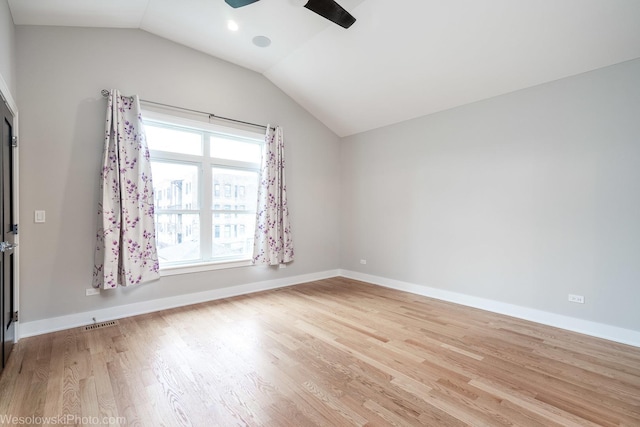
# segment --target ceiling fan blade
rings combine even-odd
[[[225,0],[226,3],[232,7],[235,8],[246,6],[255,2],[260,1],[258,0]]]
[[[304,7],[333,22],[345,28],[349,28],[356,20],[353,16],[333,0],[309,0]],[[224,0],[228,2],[231,0]]]

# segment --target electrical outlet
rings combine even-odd
[[[568,297],[568,301],[570,302],[584,304],[584,296],[579,295],[569,294]]]
[[[367,260],[365,259],[361,259],[360,262],[360,264],[365,265],[367,264]]]
[[[100,289],[98,288],[87,288],[86,291],[86,296],[100,295]]]

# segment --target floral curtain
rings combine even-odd
[[[98,227],[93,280],[93,286],[108,289],[151,281],[159,278],[159,266],[156,248],[154,217],[154,201],[150,161],[141,117],[138,97],[121,96],[118,90],[111,90],[108,99],[105,135],[104,160],[101,175],[101,197],[98,210]]]
[[[265,139],[265,145],[263,151],[261,173],[258,194],[258,199],[253,257],[254,264],[261,264],[276,265],[293,261],[294,257],[294,251],[289,219],[286,190],[283,130],[279,127],[273,128],[268,124]]]

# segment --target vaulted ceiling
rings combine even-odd
[[[339,135],[346,136],[640,57],[640,0],[338,0],[357,20],[350,29],[341,28],[304,8],[305,0],[263,0],[235,10],[222,0],[8,0],[15,25],[39,25],[138,28],[261,73]],[[257,47],[252,41],[255,36],[266,36],[272,41],[268,47]],[[229,19],[238,23],[238,31],[228,30]]]

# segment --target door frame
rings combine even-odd
[[[18,108],[16,103],[12,96],[8,86],[0,73],[0,102],[5,102],[13,116],[13,136],[19,138],[18,115]],[[18,223],[20,222],[19,211],[19,185],[18,181],[19,175],[19,143],[18,146],[13,148],[13,192],[14,196],[13,213],[14,217]],[[19,261],[20,248],[18,246],[14,251],[14,310],[19,311],[20,276]],[[18,342],[20,338],[19,328],[20,324],[19,319],[15,323],[15,329],[14,342]],[[16,234],[14,238],[17,245],[20,239],[20,234]]]

